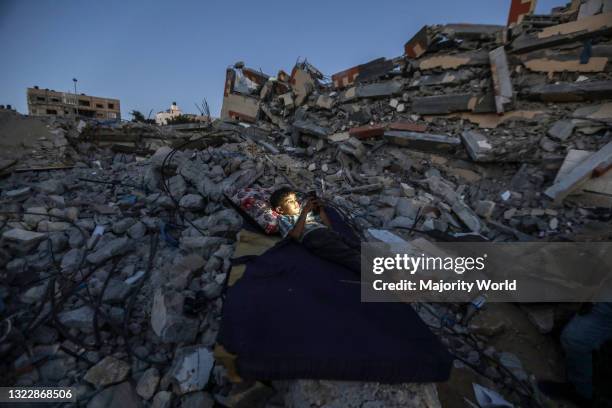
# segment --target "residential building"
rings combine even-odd
[[[75,114],[79,116],[104,120],[121,120],[119,99],[91,96],[83,94],[77,95],[73,93],[59,92],[48,89],[41,89],[37,86],[27,89],[27,99],[29,116],[71,116]]]

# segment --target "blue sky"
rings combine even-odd
[[[73,91],[72,77],[78,78],[78,93],[121,99],[122,118],[131,119],[129,113],[133,108],[146,114],[166,109],[173,100],[186,112],[197,112],[194,103],[207,99],[213,115],[217,116],[221,108],[225,68],[239,60],[274,76],[279,68],[289,72],[298,57],[305,57],[327,75],[378,57],[394,57],[402,54],[404,43],[425,24],[441,24],[455,22],[505,24],[510,0],[458,0],[326,1],[195,1],[0,0],[0,29],[1,47],[0,104],[11,104],[23,113],[27,113],[26,88],[35,85],[60,91]],[[539,0],[536,13],[548,13],[551,8],[566,3],[558,0]]]

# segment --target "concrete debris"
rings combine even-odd
[[[208,383],[210,374],[214,361],[212,354],[206,347],[194,346],[178,349],[172,365],[168,374],[171,382],[174,386],[174,392],[179,395],[202,390]]]
[[[306,60],[299,60],[292,69],[269,75],[238,62],[227,68],[220,119],[195,126],[163,126],[134,122],[105,123],[89,119],[31,117],[0,108],[0,204],[3,209],[0,219],[0,312],[5,316],[25,314],[37,320],[12,319],[11,323],[28,338],[26,345],[16,329],[2,342],[3,361],[14,364],[15,386],[42,386],[53,380],[79,390],[79,406],[144,406],[210,405],[230,400],[227,374],[220,366],[212,370],[211,348],[218,332],[226,285],[243,219],[226,200],[245,187],[273,189],[289,185],[301,194],[315,189],[322,200],[349,213],[368,240],[402,244],[417,238],[428,241],[475,238],[497,242],[610,240],[609,220],[602,213],[612,205],[612,28],[608,1],[574,1],[545,15],[534,15],[534,0],[511,0],[507,27],[483,24],[426,25],[404,44],[404,56],[374,59],[333,74],[330,79]],[[435,387],[426,384],[379,385],[293,379],[276,387],[277,406],[441,406]],[[511,351],[514,322],[496,318],[490,323],[456,327],[478,335],[483,348],[521,378],[535,369],[524,357],[490,350],[487,337]],[[456,337],[441,335],[458,355],[495,379],[490,384],[482,376],[473,380],[491,387],[515,381]],[[536,335],[558,329],[549,309],[510,307],[537,326]],[[449,322],[462,313],[462,305],[433,305]],[[516,406],[527,406],[524,394],[503,394]],[[538,362],[538,367],[549,367],[553,357]],[[204,304],[194,313],[193,298]]]
[[[101,388],[111,384],[118,383],[126,379],[130,371],[130,365],[123,361],[110,356],[107,356],[88,370],[84,377],[85,380],[93,385],[97,388]]]

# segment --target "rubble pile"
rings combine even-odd
[[[214,363],[212,350],[219,327],[224,287],[242,220],[225,199],[235,191],[256,184],[267,187],[289,185],[303,193],[314,189],[329,204],[345,212],[369,240],[387,240],[391,230],[395,239],[455,240],[465,238],[496,241],[563,240],[608,240],[612,189],[609,169],[612,165],[611,21],[606,2],[574,2],[546,16],[524,15],[510,26],[453,24],[425,27],[405,44],[403,57],[381,58],[327,77],[307,61],[299,61],[290,75],[282,71],[274,78],[237,63],[227,71],[221,121],[195,129],[133,124],[58,121],[42,126],[60,141],[49,148],[70,165],[39,170],[26,165],[0,181],[0,317],[0,352],[6,384],[76,386],[79,401],[86,406],[237,406],[350,406],[358,398],[379,406],[439,406],[438,392],[432,385],[379,386],[321,381],[297,381],[275,384],[278,393],[260,382],[242,391],[231,386],[225,368]],[[417,309],[458,358],[456,368],[470,371],[476,382],[501,391],[509,401],[524,407],[539,398],[529,383],[530,368],[498,338],[518,335],[512,324],[461,325],[461,306],[422,306]],[[552,331],[555,308],[532,310],[524,308],[541,333]]]

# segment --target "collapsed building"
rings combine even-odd
[[[274,78],[238,63],[227,69],[221,118],[213,123],[162,126],[133,123],[105,124],[61,118],[26,118],[14,112],[0,112],[2,130],[0,239],[0,348],[4,384],[27,386],[56,384],[74,387],[80,405],[249,407],[360,406],[452,406],[453,401],[478,401],[472,382],[496,391],[515,406],[542,406],[544,402],[532,379],[562,376],[562,354],[550,334],[572,310],[565,304],[488,304],[467,324],[460,323],[465,312],[461,305],[424,304],[415,307],[456,358],[450,381],[439,384],[388,384],[308,380],[232,385],[229,369],[214,362],[212,349],[220,329],[225,284],[232,270],[232,259],[261,244],[242,229],[242,219],[224,197],[250,186],[274,187],[288,184],[301,193],[316,189],[322,198],[347,212],[370,241],[457,238],[467,235],[503,242],[543,240],[604,241],[612,238],[609,226],[612,194],[612,99],[611,86],[612,12],[608,1],[575,1],[546,15],[534,15],[535,0],[512,0],[507,26],[462,24],[425,26],[404,44],[404,56],[373,60],[326,77],[308,61],[299,61],[289,75],[281,69]]]

